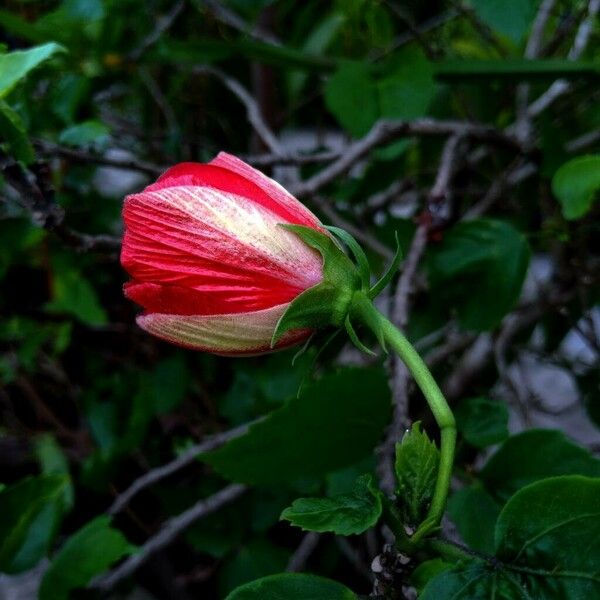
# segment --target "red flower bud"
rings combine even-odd
[[[286,224],[302,225],[323,232],[320,222],[309,210],[273,180],[231,155],[222,153],[208,164],[184,163],[174,166],[141,193],[128,196],[125,200],[123,216],[126,225],[120,261],[133,279],[125,285],[125,295],[145,309],[136,321],[143,329],[163,339],[186,347],[228,355],[254,354],[269,351],[277,322],[295,298],[323,280],[323,260],[320,254],[294,233],[279,225]],[[296,329],[286,333],[276,344],[277,349],[303,341],[311,334],[309,329]]]

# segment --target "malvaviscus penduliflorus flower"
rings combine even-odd
[[[342,321],[351,297],[356,278],[354,267],[342,254],[337,258],[345,264],[328,270],[324,264],[323,246],[337,247],[316,216],[276,182],[242,161],[225,153],[207,164],[183,163],[170,168],[154,183],[141,192],[125,198],[123,217],[126,224],[120,261],[132,278],[125,286],[126,296],[143,307],[144,311],[136,320],[143,329],[167,341],[191,348],[227,355],[255,354],[289,346],[305,340],[313,332],[307,321],[291,319],[275,338],[274,333],[291,303],[308,290],[321,290],[314,298],[306,297],[304,312],[314,313],[320,297],[327,303],[333,298],[339,317],[329,318],[317,317],[316,323]],[[333,291],[327,270],[336,272],[334,279],[350,281],[341,295]]]

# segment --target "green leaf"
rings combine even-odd
[[[35,453],[37,457],[44,475],[61,475],[66,479],[63,496],[64,506],[67,509],[71,509],[74,501],[74,494],[73,485],[70,476],[68,461],[62,449],[52,434],[41,434],[35,441]]]
[[[16,51],[5,54],[0,54],[0,99],[8,94],[18,82],[22,79],[34,68],[57,53],[64,51],[64,47],[52,42],[21,51]]]
[[[405,520],[409,523],[415,525],[421,522],[426,514],[433,494],[438,471],[440,455],[435,443],[429,439],[426,432],[420,430],[420,422],[415,422],[410,431],[406,433],[401,442],[396,447],[395,469],[397,481],[396,493],[399,506]]]
[[[283,571],[290,559],[290,552],[263,539],[256,539],[241,548],[223,564],[219,572],[221,598],[224,597],[234,589],[248,582]]]
[[[499,401],[494,401],[481,397],[463,399],[456,409],[455,414],[458,430],[469,444],[479,448],[483,448],[501,442],[509,436],[508,427],[509,414],[506,405]]]
[[[183,354],[177,354],[177,355],[161,361],[154,367],[150,383],[150,392],[154,399],[154,409],[157,414],[162,414],[170,411],[178,407],[186,396],[190,383],[190,373],[186,364]]]
[[[108,144],[110,133],[110,129],[102,122],[95,120],[88,120],[69,127],[61,132],[59,139],[60,143],[71,146],[82,147],[93,145],[99,149],[105,148]]]
[[[334,73],[328,81],[325,88],[325,102],[327,107],[343,128],[356,137],[361,137],[367,133],[379,116],[375,84],[371,76],[369,67],[366,63],[358,62],[344,64]]]
[[[96,292],[90,283],[78,272],[68,269],[59,269],[54,272],[53,283],[53,298],[46,308],[51,312],[71,314],[85,324],[92,326],[98,326],[105,325],[108,321],[108,317],[98,298]]]
[[[211,465],[222,475],[232,480],[256,484],[292,483],[302,478],[319,476],[354,463],[371,453],[388,421],[390,408],[390,394],[386,376],[381,369],[365,369],[347,368],[305,386],[300,396],[291,399],[284,406],[253,426],[247,434],[231,441],[220,449],[202,455],[201,459]]]
[[[412,586],[416,588],[417,592],[420,594],[430,580],[439,575],[453,568],[453,565],[442,560],[442,559],[437,558],[421,562],[414,570],[410,577],[410,582]]]
[[[456,526],[463,541],[472,549],[491,555],[494,551],[494,529],[496,521],[502,506],[484,489],[476,484],[464,488],[451,495],[447,508],[450,518]]]
[[[350,590],[344,586],[334,581],[320,577],[304,574],[285,573],[266,577],[244,585],[233,591],[225,600],[358,600],[357,596]]]
[[[463,568],[448,570],[436,576],[428,583],[420,596],[418,600],[532,600],[528,593],[522,590],[519,582],[511,574],[499,570],[495,571],[483,564],[470,562]],[[543,599],[536,596],[536,600]]]
[[[585,216],[591,208],[595,197],[600,187],[600,155],[589,155],[575,158],[562,165],[556,172],[552,180],[552,191],[561,204],[564,217],[569,220],[574,220]]]
[[[486,487],[501,500],[505,500],[526,485],[543,478],[559,475],[577,475],[600,476],[600,460],[593,457],[589,451],[578,446],[567,438],[562,432],[551,430],[536,429],[523,432],[506,440],[498,450],[488,461],[479,475]]]
[[[395,54],[394,65],[391,73],[378,81],[377,88],[381,117],[399,119],[412,119],[426,115],[437,90],[433,77],[433,65],[423,54],[420,49],[410,47]]]
[[[475,11],[476,16],[480,19],[493,30],[501,34],[506,36],[515,42],[519,42],[527,32],[535,15],[537,4],[536,0],[472,0],[472,4]]]
[[[32,163],[35,158],[35,152],[29,140],[25,126],[19,115],[5,102],[0,100],[0,140],[6,141],[12,155],[18,160],[26,164]]]
[[[459,223],[447,232],[442,242],[434,251],[429,262],[430,279],[439,300],[453,306],[463,327],[469,330],[484,330],[494,328],[514,305],[519,296],[529,263],[530,251],[524,236],[508,223],[489,218]]]
[[[43,538],[41,551],[35,556],[38,560],[44,555],[54,529],[54,519],[49,517],[47,512],[36,524],[39,515],[46,509],[51,512],[55,503],[62,498],[67,481],[64,476],[51,475],[25,479],[0,491],[0,538],[3,542],[0,546],[0,571],[13,572],[29,567],[35,564],[22,564],[23,554],[19,559],[19,554],[31,535],[37,539]],[[39,531],[40,524],[46,527],[44,532]],[[35,536],[31,530],[36,527]]]
[[[120,531],[110,526],[110,516],[100,516],[90,522],[71,536],[53,559],[41,582],[39,593],[39,600],[67,600],[71,597],[70,592],[88,584],[92,578],[104,572],[115,562],[121,558],[134,552],[136,548],[129,543]]]
[[[526,581],[526,587],[535,591],[535,598],[575,600],[600,597],[600,479],[577,476],[562,476],[539,481],[523,488],[510,499],[500,514],[496,527],[497,557],[513,566],[526,569],[522,576]]]
[[[328,498],[301,498],[294,501],[291,506],[285,509],[280,518],[289,522],[307,531],[330,532],[345,536],[362,533],[376,524],[382,514],[382,506],[381,493],[375,486],[370,475],[363,475],[356,482],[354,489],[351,493],[338,495]]]

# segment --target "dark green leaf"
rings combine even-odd
[[[69,600],[71,591],[85,586],[93,577],[102,573],[111,565],[121,558],[134,552],[135,548],[126,539],[121,532],[110,526],[110,517],[102,516],[94,519],[70,537],[54,558],[51,563],[42,580],[39,592],[39,600]]]
[[[27,560],[23,565],[24,555],[19,556],[22,547],[33,539],[43,540],[41,544],[35,544],[40,551],[35,554],[38,561],[45,553],[54,528],[53,508],[56,502],[60,500],[63,496],[67,481],[66,477],[55,475],[27,478],[0,491],[0,538],[3,542],[0,546],[0,571],[11,572],[34,566],[35,562]],[[29,547],[27,554],[30,556],[33,549]],[[48,511],[40,517],[44,510]],[[40,531],[41,526],[45,531]]]
[[[509,417],[508,410],[505,404],[499,401],[494,401],[481,397],[465,399],[457,406],[455,413],[457,424],[457,428],[467,442],[476,447],[483,448],[500,442],[508,437],[508,421]]]
[[[555,174],[552,180],[552,191],[561,204],[563,214],[566,219],[573,220],[583,217],[591,208],[595,197],[600,188],[600,155],[590,155],[575,158],[562,165]]]
[[[160,414],[168,412],[179,406],[185,397],[189,387],[190,381],[190,373],[182,354],[177,355],[159,362],[155,367],[152,374],[150,392],[154,398],[154,406],[156,413]]]
[[[381,369],[358,369],[348,368],[304,387],[299,398],[293,398],[263,421],[253,426],[247,434],[236,439],[216,451],[203,455],[202,459],[226,477],[236,481],[260,484],[290,482],[305,477],[316,477],[351,464],[368,455],[376,444],[388,420],[390,407],[390,394],[385,375]]]
[[[519,42],[527,32],[535,15],[537,3],[535,0],[472,0],[472,4],[477,17],[495,31],[508,37],[515,42]]]
[[[26,164],[31,163],[35,157],[35,153],[27,135],[25,127],[19,115],[7,104],[0,99],[0,140],[6,141],[13,156],[18,160]]]
[[[381,117],[400,119],[411,119],[426,115],[436,92],[436,85],[433,79],[433,67],[420,50],[413,48],[409,48],[396,54],[394,65],[392,73],[379,80],[377,86]]]
[[[459,223],[448,231],[439,247],[435,249],[430,262],[430,276],[439,298],[448,300],[457,312],[462,326],[467,329],[484,330],[495,327],[518,299],[528,266],[530,254],[529,247],[523,235],[508,223],[489,219],[482,219]]]
[[[535,590],[535,598],[575,600],[600,597],[600,479],[577,476],[562,476],[539,481],[528,486],[518,492],[509,500],[499,516],[496,529],[497,556],[517,570],[522,567],[527,589]]]
[[[464,488],[451,495],[447,508],[450,518],[456,526],[463,541],[472,549],[491,555],[494,551],[494,529],[496,521],[502,507],[493,497],[480,486],[474,485]]]
[[[325,101],[328,109],[336,118],[341,125],[355,137],[363,136],[372,126],[379,116],[375,88],[375,83],[371,76],[368,65],[361,63],[347,63],[340,67],[329,79],[325,88]]]
[[[247,584],[233,591],[225,600],[358,600],[357,596],[350,590],[344,586],[334,581],[312,575],[287,573],[266,577]]]
[[[417,566],[411,575],[410,580],[411,585],[415,587],[418,593],[421,593],[429,581],[435,577],[453,568],[453,565],[438,558],[424,561]]]
[[[224,597],[234,589],[248,582],[284,571],[291,555],[289,551],[277,546],[266,540],[257,539],[242,547],[228,560],[224,564],[219,574],[221,597]]]
[[[382,511],[381,493],[375,486],[370,475],[363,475],[357,480],[352,493],[339,495],[328,498],[301,498],[294,501],[291,506],[283,511],[281,518],[307,531],[330,532],[345,536],[361,533],[374,526],[380,518]]]
[[[527,431],[512,437],[505,441],[495,454],[490,458],[482,470],[480,476],[488,490],[501,499],[505,500],[526,485],[543,478],[558,475],[569,475],[573,474],[595,476],[600,476],[600,461],[592,456],[590,452],[578,446],[559,431],[538,429]]]
[[[102,122],[95,120],[90,120],[74,125],[62,131],[58,139],[62,144],[79,147],[92,146],[99,150],[105,149],[109,141],[110,131],[108,127]]]
[[[407,522],[411,524],[419,524],[426,514],[433,494],[438,470],[440,455],[436,446],[420,428],[418,421],[396,446],[396,454],[395,469],[397,481],[396,493],[401,511]]]
[[[108,323],[108,317],[98,298],[94,288],[79,272],[62,268],[55,272],[53,282],[53,299],[47,306],[48,310],[52,312],[71,314],[85,324],[92,326],[99,326]]]

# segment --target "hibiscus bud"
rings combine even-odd
[[[235,157],[222,153],[209,164],[182,163],[170,169],[142,192],[126,197],[123,214],[126,227],[120,261],[133,279],[125,285],[125,295],[143,307],[144,311],[137,319],[139,326],[160,338],[179,345],[226,355],[255,354],[285,347],[304,341],[312,332],[310,327],[300,326],[286,329],[273,346],[272,341],[278,322],[294,300],[304,292],[322,283],[324,279],[323,255],[288,226],[300,226],[305,231],[312,230],[319,236],[329,236],[314,215],[276,182]]]

